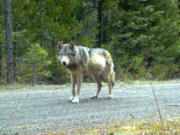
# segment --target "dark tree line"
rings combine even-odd
[[[64,83],[69,80],[69,76],[65,70],[56,59],[56,43],[60,40],[66,42],[73,40],[76,44],[91,47],[100,47],[108,49],[112,53],[117,75],[117,79],[146,79],[146,73],[150,72],[154,79],[170,79],[179,77],[180,61],[179,62],[180,54],[180,17],[180,0],[138,0],[134,1],[128,0],[66,0],[59,1],[55,0],[33,0],[29,1],[25,0],[2,0],[0,3],[0,60],[0,83],[11,83],[15,82],[22,83],[38,82],[47,83]]]

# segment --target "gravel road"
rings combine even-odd
[[[88,83],[82,87],[81,91],[80,104],[73,104],[67,100],[70,95],[70,86],[64,89],[54,90],[34,90],[26,91],[28,90],[16,91],[0,91],[0,134],[10,135],[19,133],[20,134],[38,134],[53,133],[64,130],[69,130],[86,128],[99,126],[108,124],[118,120],[141,119],[158,118],[158,115],[150,85],[137,85],[119,86],[115,86],[113,90],[114,98],[109,100],[107,99],[108,93],[108,88],[106,85],[101,91],[99,99],[90,99],[90,96],[94,95],[96,91],[96,86],[88,86]],[[180,83],[171,83],[167,82],[162,84],[153,84],[153,87],[155,90],[163,117],[171,117],[175,116],[180,115]]]

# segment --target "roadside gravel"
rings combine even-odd
[[[114,98],[110,100],[107,99],[108,93],[108,86],[103,87],[98,99],[90,99],[91,96],[95,94],[96,90],[96,85],[88,87],[88,83],[82,87],[81,91],[80,104],[73,104],[67,100],[70,95],[70,85],[66,88],[61,89],[57,90],[46,90],[14,91],[0,91],[0,134],[4,134],[8,135],[17,133],[22,134],[29,134],[31,135],[36,134],[55,133],[59,131],[68,130],[79,129],[100,126],[106,125],[118,121],[132,119],[147,119],[152,118],[157,119],[158,115],[154,99],[150,85],[139,85],[115,86],[113,90]],[[166,82],[161,84],[153,84],[153,87],[155,90],[163,117],[172,117],[180,115],[180,83],[170,83]]]

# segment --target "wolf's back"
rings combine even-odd
[[[112,58],[110,52],[107,51],[107,50],[100,48],[90,48],[79,46],[76,48],[78,49],[79,61],[81,61],[81,64],[85,65],[89,65],[89,64],[86,63],[90,62],[90,65],[95,62],[95,66],[96,65],[97,59],[96,61],[98,55],[103,57],[105,60],[105,71],[104,73],[108,75],[110,77],[110,81],[111,81],[113,87],[115,81],[115,77],[114,66]],[[97,68],[95,67],[94,66],[94,63],[93,65],[93,67],[92,65],[91,68],[91,70],[95,70]],[[101,62],[100,62],[101,64],[103,63]]]

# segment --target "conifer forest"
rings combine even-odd
[[[116,80],[147,80],[147,73],[150,73],[153,80],[166,80],[178,78],[180,77],[180,0],[0,0],[0,84],[4,84],[17,83],[22,84],[27,83],[29,84],[34,82],[40,84],[61,84],[69,82],[70,76],[65,68],[57,61],[56,54],[56,45],[58,41],[62,41],[65,43],[72,41],[77,45],[95,48],[105,48],[112,54],[116,76]],[[86,77],[84,81],[92,81],[91,78]]]

